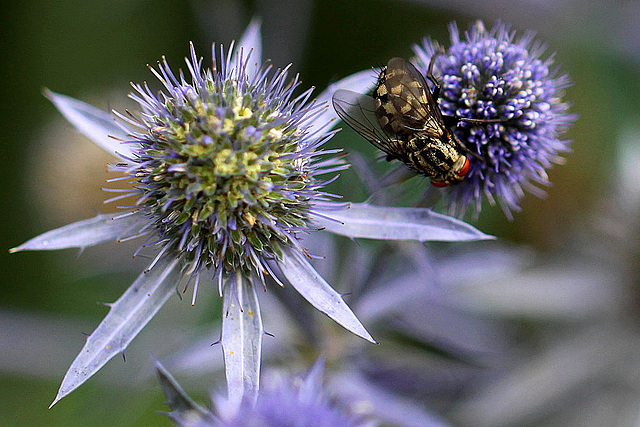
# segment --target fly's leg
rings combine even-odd
[[[485,159],[483,157],[466,147],[455,134],[455,133],[451,132],[451,134],[457,145],[463,152],[469,155],[470,155],[479,161],[483,163],[485,163]]]
[[[443,114],[442,116],[446,127],[449,128],[455,128],[459,122],[464,122],[479,125],[491,123],[504,123],[509,121],[509,119],[504,119],[499,118],[493,119],[481,119],[467,118],[448,115]]]
[[[432,97],[435,102],[438,100],[440,92],[441,87],[438,81],[435,77],[433,73],[434,64],[436,59],[439,55],[444,54],[444,49],[441,47],[439,47],[439,50],[434,53],[430,60],[428,68],[426,77],[433,83],[434,87],[432,94]]]

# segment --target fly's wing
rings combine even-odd
[[[373,145],[387,154],[396,157],[398,153],[399,145],[396,138],[394,138],[381,128],[375,113],[377,108],[376,102],[372,97],[347,90],[342,89],[336,91],[331,99],[335,110],[339,117],[348,125]]]
[[[435,139],[441,137],[446,128],[439,108],[432,96],[424,76],[409,62],[401,58],[392,58],[387,65],[384,78],[380,89],[388,94],[388,109],[393,110],[388,112],[390,116],[394,116],[397,122],[396,124],[408,133],[417,132],[423,133],[427,136]]]

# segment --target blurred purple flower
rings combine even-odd
[[[544,46],[533,39],[534,34],[530,32],[518,39],[508,26],[500,23],[488,31],[481,21],[476,21],[462,38],[454,22],[450,27],[451,45],[444,54],[436,58],[435,66],[442,85],[439,102],[443,114],[462,118],[485,119],[501,119],[505,121],[480,125],[460,122],[455,130],[457,136],[469,150],[481,159],[470,156],[471,168],[464,181],[448,189],[451,202],[450,211],[458,215],[464,214],[468,209],[480,212],[483,196],[493,205],[497,201],[507,216],[512,218],[512,211],[517,211],[525,189],[535,194],[545,194],[534,184],[549,185],[546,170],[553,164],[562,162],[561,154],[569,151],[569,141],[559,139],[577,117],[568,113],[569,104],[563,101],[564,89],[571,84],[568,75],[560,73],[553,63],[553,55],[543,60]],[[441,50],[439,43],[426,37],[421,44],[414,46],[417,68],[425,75],[432,56]]]
[[[342,408],[330,399],[323,384],[324,361],[319,359],[304,378],[279,371],[270,372],[256,401],[251,403],[245,399],[239,407],[229,406],[226,397],[214,397],[215,413],[202,407],[190,398],[166,369],[159,362],[155,362],[157,372],[168,404],[172,409],[167,415],[180,426],[185,427],[270,427],[293,426],[324,427],[361,427],[374,425],[362,417],[354,414],[356,408]]]

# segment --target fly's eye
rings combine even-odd
[[[466,176],[470,169],[470,163],[469,159],[465,157],[465,162],[463,166],[458,174],[460,176]]]
[[[431,180],[431,183],[433,186],[441,188],[442,187],[446,187],[448,184],[446,182],[438,181]]]

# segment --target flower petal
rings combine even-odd
[[[364,203],[349,203],[346,209],[338,209],[339,205],[334,203],[317,204],[316,209],[323,216],[315,216],[314,221],[331,232],[353,238],[365,238],[391,240],[446,241],[464,241],[494,239],[494,237],[483,233],[472,226],[458,219],[437,213],[425,208],[411,208],[375,206]]]
[[[211,425],[217,425],[221,422],[209,411],[190,398],[169,372],[164,367],[159,361],[154,360],[158,376],[167,401],[167,405],[171,407],[173,411],[165,414],[174,421],[178,425],[188,426],[202,425],[200,426]]]
[[[341,295],[337,292],[324,280],[304,257],[288,248],[283,248],[283,258],[279,265],[282,272],[292,286],[309,302],[317,309],[351,332],[373,343],[377,343],[357,318],[353,312],[343,300]]]
[[[262,42],[260,30],[261,28],[261,20],[258,18],[254,18],[250,23],[236,46],[232,61],[232,66],[236,68],[239,64],[239,58],[240,51],[242,48],[242,59],[246,61],[247,55],[250,55],[247,65],[247,74],[250,78],[255,76],[262,63]]]
[[[53,250],[69,248],[82,248],[117,239],[127,237],[136,233],[146,222],[146,218],[141,214],[137,214],[115,218],[113,214],[102,214],[90,219],[79,221],[44,233],[31,239],[17,247],[10,249],[11,253],[26,250]]]
[[[107,112],[71,97],[59,94],[46,90],[45,95],[65,117],[65,118],[83,134],[103,149],[117,157],[123,156],[127,157],[131,157],[132,153],[131,147],[126,144],[122,144],[121,141],[131,139],[127,134],[116,122],[114,116]]]
[[[250,281],[238,274],[235,283],[232,279],[227,280],[223,294],[222,344],[224,352],[225,368],[228,390],[229,405],[237,409],[243,400],[254,403],[258,396],[262,341],[264,333],[258,300],[254,286]]]
[[[425,411],[422,405],[417,405],[415,401],[400,396],[378,386],[355,371],[350,370],[334,375],[330,382],[331,391],[337,395],[341,402],[345,402],[352,405],[358,402],[366,402],[370,404],[374,415],[378,418],[387,422],[392,425],[399,425],[409,427],[444,427],[448,425],[436,415]]]
[[[334,93],[340,89],[348,89],[355,92],[362,93],[366,93],[372,89],[376,82],[376,72],[373,70],[363,70],[342,79],[328,86],[316,99],[316,103],[326,103],[330,105],[320,114],[314,118],[310,125],[313,131],[318,131],[325,132],[334,127],[338,122],[338,117],[331,105],[331,100]]]
[[[142,273],[120,298],[111,305],[110,311],[91,335],[65,375],[56,397],[50,407],[82,384],[94,374],[115,355],[122,352],[175,291],[180,272],[177,259],[171,259],[160,264],[148,272]]]

